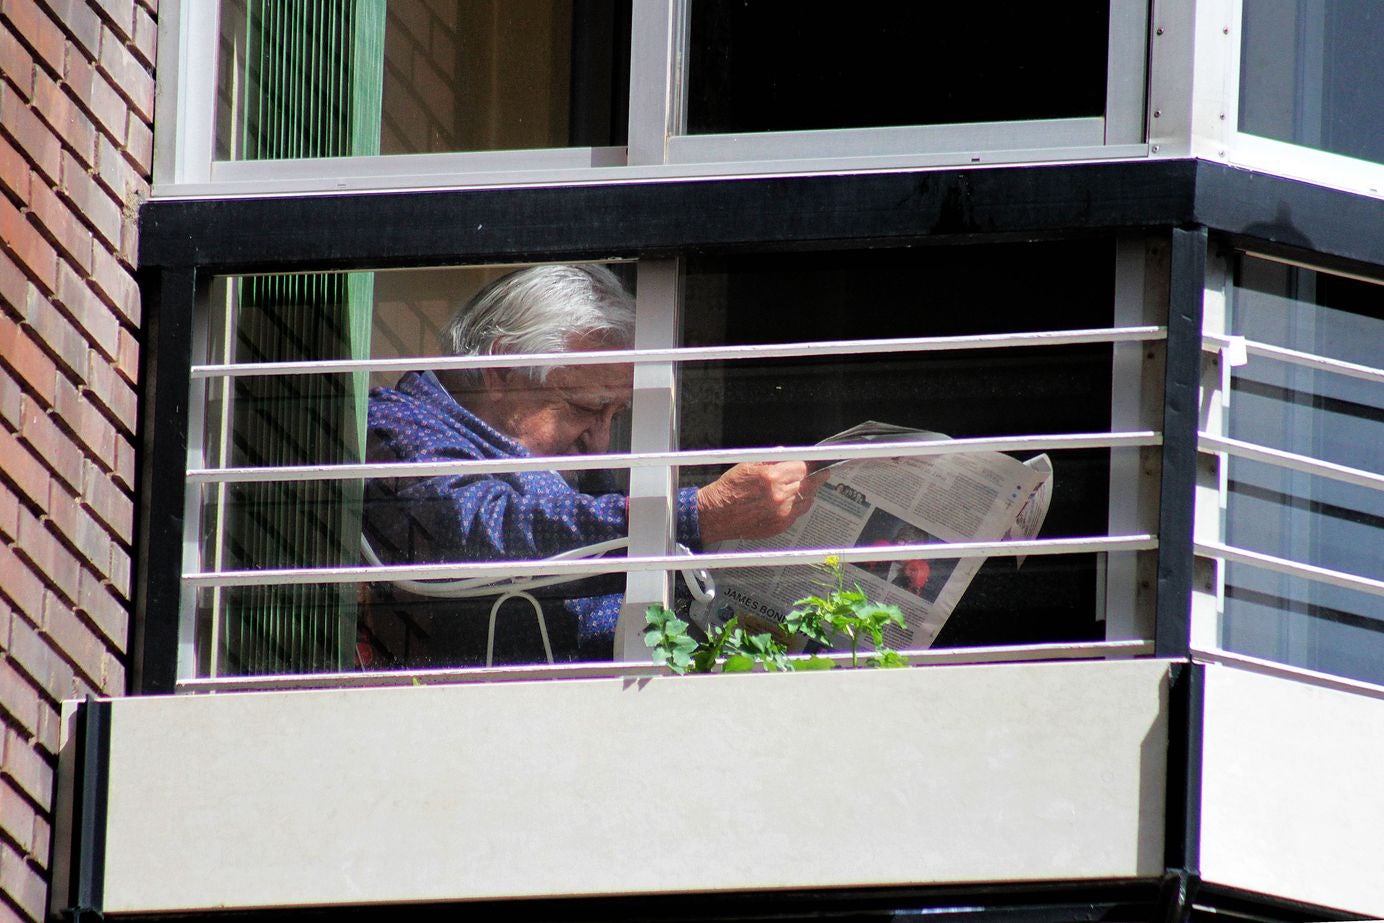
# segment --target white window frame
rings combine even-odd
[[[261,161],[215,161],[216,73],[204,63],[217,60],[221,0],[165,0],[159,16],[159,110],[175,114],[156,123],[154,197],[243,195],[588,182],[791,172],[802,173],[1145,157],[1145,94],[1150,0],[1110,0],[1106,117],[1093,118],[730,135],[681,135],[688,0],[640,0],[632,5],[629,135],[626,147],[588,147]]]

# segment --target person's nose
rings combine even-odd
[[[593,418],[591,423],[583,435],[583,448],[585,454],[605,454],[609,449],[613,421],[618,409],[612,408]]]

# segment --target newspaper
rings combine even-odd
[[[882,547],[966,541],[991,541],[1036,538],[1051,502],[1053,477],[1051,462],[1045,454],[1022,462],[996,451],[959,454],[817,463],[831,470],[808,512],[782,534],[770,540],[726,542],[719,551],[745,551],[808,548]],[[908,627],[888,627],[884,644],[899,651],[929,647],[960,600],[985,559],[935,558],[843,564],[847,586],[856,582],[872,601],[900,606]],[[715,571],[716,597],[698,619],[704,627],[738,617],[742,626],[781,633],[781,624],[796,600],[822,593],[824,576],[820,569],[801,565],[728,569]],[[947,440],[944,435],[868,421],[822,441],[822,445]]]

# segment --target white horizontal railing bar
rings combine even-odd
[[[1343,690],[1384,700],[1384,686],[1363,681],[1350,679],[1304,668],[1228,651],[1193,647],[1192,652],[1195,661],[1243,669],[1262,674],[1290,679],[1311,685]]]
[[[696,450],[650,453],[556,456],[435,462],[402,462],[331,465],[189,469],[187,482],[199,484],[343,480],[384,477],[433,477],[447,475],[472,475],[534,471],[644,468],[664,465],[701,466],[760,461],[826,461],[934,456],[991,451],[1014,451],[1141,447],[1161,444],[1161,435],[1154,431],[967,438],[929,442],[900,442],[821,446]]]
[[[1245,354],[1259,356],[1295,365],[1378,383],[1384,384],[1384,369],[1362,364],[1354,363],[1243,338],[1203,334],[1203,350],[1212,352],[1229,349],[1236,340],[1243,346]]]
[[[1259,568],[1375,595],[1384,596],[1384,581],[1306,564],[1246,549],[1209,542],[1198,542],[1193,544],[1195,553],[1204,557],[1218,558]]]
[[[195,678],[178,680],[174,691],[184,694],[429,685],[452,685],[561,679],[588,679],[657,676],[672,676],[665,666],[639,662],[593,662],[557,665],[539,664],[514,666],[328,673]],[[1154,652],[1154,642],[1135,640],[1073,644],[1042,644],[907,651],[901,653],[912,666],[1013,663],[1062,660],[1125,659],[1151,656]],[[818,655],[848,663],[849,653]]]
[[[1109,343],[1166,339],[1166,328],[1161,326],[1128,327],[963,336],[820,341],[795,343],[697,347],[469,356],[412,357],[359,360],[328,360],[282,363],[209,364],[192,366],[192,379],[357,372],[403,371],[421,369],[446,370],[525,366],[566,366],[623,363],[679,362],[840,355],[853,355]]]
[[[1245,340],[1247,354],[1261,356],[1297,365],[1378,383],[1384,385],[1384,370],[1367,365],[1353,363],[1250,340]]]
[[[821,564],[828,555],[837,555],[842,562],[999,557],[1150,550],[1157,547],[1157,538],[1150,534],[1027,540],[917,544],[843,549],[831,548],[575,559],[497,562],[391,565],[378,567],[358,565],[344,567],[185,572],[182,579],[192,587],[226,587],[256,585],[335,584],[340,583],[473,578],[500,579],[569,574],[573,579],[604,574],[697,568],[732,568]]]
[[[1384,475],[1319,460],[1314,458],[1207,433],[1199,432],[1198,447],[1200,451],[1222,452],[1239,457],[1376,490],[1384,490]]]

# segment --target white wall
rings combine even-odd
[[[1168,664],[1156,660],[941,667],[811,674],[596,680],[122,699],[113,703],[105,906],[107,912],[461,899],[527,895],[582,895],[950,882],[1070,880],[1157,876],[1162,868]]]

